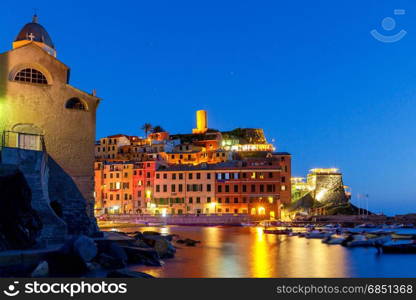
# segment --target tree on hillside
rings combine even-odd
[[[160,126],[158,124],[156,127],[155,125],[152,129],[152,133],[157,133],[166,131]]]
[[[153,128],[151,124],[149,123],[145,123],[142,127],[141,129],[145,132],[146,139],[148,137],[148,133],[151,132],[152,128]]]

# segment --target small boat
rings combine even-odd
[[[241,222],[240,225],[244,227],[249,227],[258,225],[254,222]]]
[[[354,228],[367,229],[377,228],[377,226],[373,224],[365,223],[363,224],[358,225]]]
[[[415,238],[415,235],[409,234],[402,234],[398,233],[395,233],[391,234],[392,239],[401,240],[410,240]]]
[[[342,227],[338,224],[328,224],[323,227],[326,229],[338,229]]]
[[[322,242],[323,243],[331,245],[337,245],[342,243],[345,239],[346,238],[340,235],[332,235],[323,239]]]
[[[391,240],[391,237],[388,235],[371,238],[368,238],[364,235],[356,235],[353,240],[346,243],[347,248],[348,247],[366,247],[379,246],[384,244]]]
[[[387,243],[381,246],[383,253],[400,254],[416,254],[416,241],[412,240],[413,241],[407,241],[393,242]]]
[[[327,237],[332,235],[332,232],[320,231],[312,231],[305,234],[305,237],[309,239],[320,239],[327,238]]]
[[[280,229],[281,230],[277,229],[264,229],[263,232],[267,234],[283,235],[290,234],[292,233],[292,229],[282,229],[284,230]]]
[[[405,223],[401,224],[398,224],[397,227],[398,228],[402,229],[400,228],[409,229],[414,228],[414,224],[409,224],[411,223],[407,224],[404,224]]]
[[[263,220],[265,221],[260,221],[259,225],[265,227],[274,227],[279,226],[282,224],[278,221],[272,220]]]

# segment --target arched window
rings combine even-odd
[[[30,68],[26,68],[18,72],[15,77],[14,80],[19,81],[31,83],[44,84],[48,84],[46,77],[39,71],[35,69]]]
[[[86,104],[78,98],[74,98],[76,97],[69,99],[66,103],[66,107],[67,109],[82,110],[86,111],[87,109]]]

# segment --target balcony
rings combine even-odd
[[[12,131],[4,131],[2,136],[0,148],[15,148],[27,150],[40,151],[45,151],[45,146],[44,139],[43,135],[37,134],[27,133]]]

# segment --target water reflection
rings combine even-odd
[[[400,255],[377,255],[376,249],[350,249],[337,245],[324,245],[321,240],[265,234],[261,228],[223,227],[163,227],[122,229],[126,231],[141,231],[150,230],[159,231],[164,233],[177,234],[183,238],[192,238],[203,242],[195,247],[178,246],[177,256],[173,259],[165,260],[166,264],[162,267],[153,267],[137,266],[132,269],[149,273],[157,277],[384,277],[412,277],[416,266],[416,260],[412,257]]]

